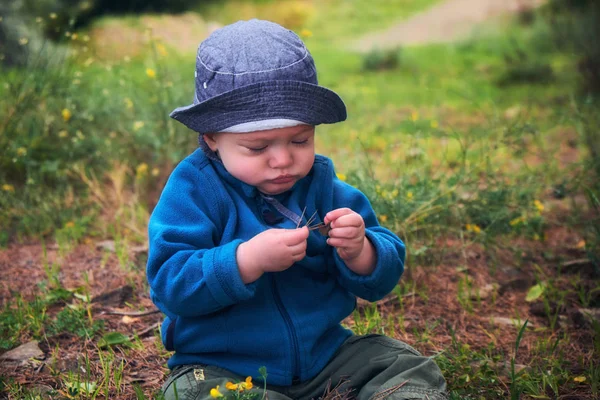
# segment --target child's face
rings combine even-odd
[[[314,161],[314,126],[306,125],[244,133],[225,133],[205,134],[204,138],[209,147],[214,151],[218,153],[227,171],[236,178],[250,185],[254,186],[264,194],[274,195],[287,191],[300,179],[306,176],[311,169]]]

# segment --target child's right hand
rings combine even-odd
[[[296,262],[301,260],[306,256],[307,240],[309,235],[309,231],[307,227],[295,229],[270,229],[255,236],[248,241],[243,243],[238,247],[236,255],[238,266],[243,282],[247,284],[256,280],[266,272],[278,272],[286,270]]]

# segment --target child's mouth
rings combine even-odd
[[[295,178],[291,175],[284,175],[277,177],[278,178],[272,180],[271,182],[277,184],[284,184],[292,182]]]

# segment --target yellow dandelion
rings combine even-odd
[[[411,114],[411,119],[414,123],[415,122],[419,119],[419,113],[417,111],[413,111]]]
[[[408,200],[412,200],[413,198],[413,194],[410,190],[409,192],[407,192],[406,196]]]
[[[154,69],[148,68],[146,70],[146,74],[149,78],[153,78],[152,79],[156,77],[156,71]]]
[[[64,130],[60,130],[62,131],[59,131],[58,135],[60,138],[64,138],[68,137],[68,131]]]
[[[24,147],[19,147],[17,150],[17,155],[21,157],[26,155],[27,153],[27,149]]]
[[[151,170],[151,174],[153,177],[157,177],[160,173],[160,170],[156,167]]]
[[[439,125],[437,121],[433,120],[430,123],[431,128],[435,129],[439,127]]]
[[[136,173],[138,176],[147,174],[148,169],[148,165],[145,163],[140,163],[136,168]]]
[[[27,45],[29,41],[29,39],[25,37],[23,37],[19,39],[19,44],[22,45]]]
[[[75,223],[72,221],[70,221],[65,224],[65,228],[66,228],[70,229],[75,227]]]
[[[245,382],[243,382],[239,385],[245,386],[243,387],[247,390],[249,390],[253,388],[252,378],[253,377],[249,376],[245,379]]]
[[[388,218],[388,216],[384,214],[382,215],[380,215],[379,218],[380,222],[383,223],[387,222]]]
[[[124,101],[125,104],[127,109],[132,109],[134,104],[133,105],[133,101],[129,98],[125,98]]]
[[[337,178],[342,181],[346,181],[347,177],[345,174],[341,173],[336,173]]]
[[[533,202],[536,209],[540,212],[542,212],[544,209],[544,205],[538,200],[534,200],[534,202]]]
[[[478,234],[481,233],[481,229],[478,225],[474,224],[471,225],[471,229],[474,233]]]
[[[313,34],[310,30],[306,29],[304,29],[300,32],[300,36],[304,38],[309,38],[313,36]]]
[[[65,108],[66,109],[63,109],[61,113],[64,121],[67,122],[71,119],[72,115],[71,111],[69,109]]]
[[[220,393],[219,389],[220,387],[218,384],[216,387],[211,389],[210,391],[210,395],[212,398],[216,398],[225,397]]]
[[[579,376],[572,379],[576,382],[581,383],[586,381],[586,377],[584,376]]]
[[[133,129],[136,131],[137,131],[144,127],[145,123],[142,121],[135,121],[133,125]]]
[[[2,190],[6,192],[14,192],[15,190],[13,185],[7,184],[3,184],[2,186]]]

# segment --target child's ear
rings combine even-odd
[[[204,133],[203,138],[206,143],[210,149],[214,152],[216,152],[218,147],[217,148],[216,133]]]

